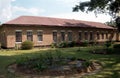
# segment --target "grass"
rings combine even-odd
[[[103,69],[98,73],[97,74],[83,77],[84,78],[120,78],[120,55],[105,55],[93,54],[89,53],[89,50],[93,49],[95,47],[84,48],[80,48],[80,51],[78,51],[79,47],[76,47],[72,48],[64,48],[58,49],[56,50],[60,50],[63,54],[65,56],[75,56],[77,58],[82,58],[88,60],[98,61],[102,63],[103,67]],[[25,57],[36,58],[34,57],[39,57],[40,52],[41,53],[54,51],[56,49],[34,49],[32,50],[0,50],[0,78],[20,78],[20,77],[10,73],[7,70],[7,66],[13,63],[18,59]],[[21,78],[23,78],[22,76]]]

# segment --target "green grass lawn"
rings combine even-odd
[[[94,47],[85,48],[81,48],[80,47],[80,51],[76,51],[79,49],[78,47],[73,47],[75,48],[66,48],[56,49],[59,50],[63,53],[64,56],[75,56],[76,58],[80,58],[88,60],[98,61],[101,62],[102,66],[103,64],[103,69],[101,71],[94,75],[88,76],[83,77],[86,78],[120,78],[120,55],[105,55],[93,54],[89,53],[89,49],[90,50]],[[32,50],[0,50],[0,78],[19,78],[19,76],[17,77],[16,75],[12,74],[7,71],[7,66],[13,63],[18,59],[25,57],[36,58],[34,57],[39,57],[40,52],[41,53],[48,52],[54,52],[55,49],[34,49]],[[21,78],[23,78],[22,76]]]

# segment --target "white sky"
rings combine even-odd
[[[88,14],[81,12],[72,12],[72,8],[81,1],[81,2],[86,1],[88,0],[0,0],[0,20],[1,22],[5,22],[17,17],[24,15],[35,16],[41,16],[54,17],[63,18],[72,19],[83,20],[90,21],[101,22],[103,23],[109,21],[111,19],[109,15],[101,14],[97,16],[99,17],[96,17],[94,13],[88,13]]]

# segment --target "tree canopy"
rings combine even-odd
[[[73,12],[74,12],[78,11],[76,12],[80,11],[85,12],[89,12],[94,11],[95,14],[102,13],[109,13],[112,17],[116,19],[115,22],[116,20],[116,25],[120,31],[119,27],[120,29],[119,25],[120,27],[120,17],[118,15],[120,12],[120,0],[91,0],[89,1],[81,2],[78,4],[74,6],[76,7],[73,7]]]
[[[104,23],[107,25],[114,27],[116,26],[116,24],[115,20],[111,20],[111,21]]]

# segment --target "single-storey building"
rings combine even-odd
[[[106,25],[102,23],[95,22],[81,21],[82,20],[66,19],[54,18],[46,17],[28,16],[22,16],[10,21],[9,21],[5,23],[0,26],[0,40],[2,47],[11,48],[15,47],[16,44],[21,44],[21,42],[23,42],[27,40],[33,41],[35,47],[36,46],[47,46],[53,44],[51,43],[56,43],[64,41],[82,41],[86,40],[91,41],[103,42],[109,40],[118,40],[120,39],[119,34],[118,34],[116,29],[112,27]]]

